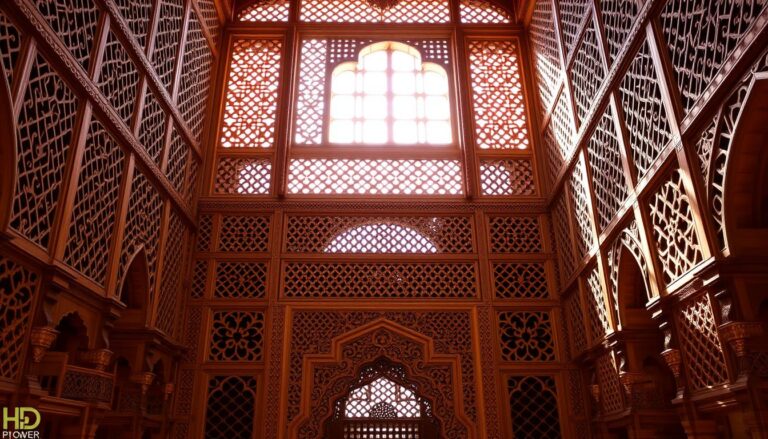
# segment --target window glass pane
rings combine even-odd
[[[450,113],[448,105],[448,100],[444,97],[426,97],[426,117],[430,119],[448,119]]]
[[[385,73],[374,72],[376,73],[367,73],[364,75],[363,82],[364,86],[363,89],[365,93],[370,94],[382,94],[386,93],[387,89],[387,78]]]
[[[354,117],[355,113],[355,100],[353,96],[340,95],[332,97],[331,112],[331,117],[338,119],[350,119]]]
[[[392,54],[392,64],[393,70],[398,71],[415,71],[416,58],[412,55],[405,52],[396,50]]]
[[[354,93],[355,89],[355,74],[352,70],[347,70],[336,74],[333,79],[332,92],[339,94],[349,94]]]
[[[393,116],[397,119],[416,119],[416,99],[411,96],[395,96],[393,102]]]
[[[417,127],[416,122],[412,121],[395,121],[394,126],[393,134],[395,142],[402,144],[413,144],[417,143],[418,139],[417,132]]]
[[[353,125],[351,121],[339,120],[333,120],[330,125],[330,141],[334,143],[352,143],[354,139],[353,135],[354,133],[353,129]]]
[[[447,94],[447,81],[444,75],[434,72],[428,71],[424,73],[424,92],[428,94],[439,95],[443,94]]]
[[[433,122],[429,121],[431,122],[427,122],[427,143],[440,144],[450,143],[452,138],[450,126],[449,122]]]
[[[365,121],[363,125],[363,140],[365,143],[378,144],[385,143],[387,139],[387,126],[385,121],[370,120],[372,121]]]
[[[382,96],[366,96],[364,99],[364,107],[363,116],[367,119],[384,119],[387,115],[387,102],[386,97]]]
[[[363,66],[366,71],[382,71],[386,70],[387,66],[387,51],[376,51],[363,56]]]
[[[408,95],[413,95],[416,91],[416,86],[415,75],[412,73],[394,73],[392,81],[392,89],[395,94]]]

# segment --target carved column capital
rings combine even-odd
[[[99,371],[105,371],[107,366],[110,364],[113,356],[113,352],[107,349],[94,349],[81,354],[81,360],[85,363],[91,366],[95,369]]]
[[[741,377],[748,375],[752,367],[752,353],[749,344],[749,340],[761,336],[764,332],[761,322],[729,322],[718,326],[718,332],[723,343],[730,347],[735,355],[738,368],[738,375]]]

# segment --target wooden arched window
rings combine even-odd
[[[329,143],[350,144],[396,144],[403,145],[426,144],[448,144],[452,141],[448,87],[448,76],[446,70],[436,63],[422,62],[421,54],[417,49],[404,43],[385,41],[367,46],[361,50],[358,61],[341,63],[333,70],[330,107]]]
[[[393,223],[375,223],[356,226],[346,230],[335,236],[326,246],[324,250],[325,253],[438,253],[438,248],[431,240],[416,229]]]

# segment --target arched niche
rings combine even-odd
[[[747,88],[742,108],[733,128],[733,136],[725,165],[723,205],[723,217],[727,246],[730,253],[734,255],[768,255],[768,248],[765,244],[768,240],[768,122],[768,72],[754,73],[753,79]]]
[[[134,255],[127,269],[119,290],[119,300],[127,307],[121,313],[120,317],[115,324],[115,328],[141,328],[145,326],[147,322],[150,299],[150,293],[148,263],[144,249],[140,248]]]
[[[89,344],[88,328],[79,313],[75,312],[64,315],[54,328],[59,332],[56,339],[50,350],[50,352],[67,354],[67,364],[76,364],[79,360],[80,355],[89,349]]]
[[[0,62],[0,70],[3,80],[0,81],[0,232],[7,229],[11,214],[16,176],[16,130],[11,92],[7,80],[8,76],[4,66]]]

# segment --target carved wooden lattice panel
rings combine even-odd
[[[380,242],[386,247],[412,249],[419,253],[434,249],[439,253],[470,253],[474,252],[473,235],[473,223],[469,216],[315,216],[288,216],[287,221],[285,244],[285,251],[292,253],[322,253],[332,249],[336,252],[370,252],[374,248],[365,244],[370,241]],[[344,233],[362,226],[378,224],[387,225],[397,225],[416,231],[425,238],[427,242],[401,230],[383,230],[384,234],[381,238],[374,240]],[[406,243],[398,246],[398,241],[406,238]],[[329,247],[333,243],[338,245]]]
[[[627,183],[621,161],[620,145],[616,133],[616,127],[613,120],[613,112],[609,106],[603,114],[587,144],[588,162],[590,166],[592,187],[595,196],[596,208],[598,215],[600,230],[604,229],[611,222],[626,199],[628,194]]]
[[[266,40],[250,39],[246,40],[235,40],[232,46],[229,72],[220,141],[220,146],[227,148],[251,147],[260,148],[270,148],[274,146],[275,128],[277,114],[282,44],[281,40],[264,39]]]
[[[394,223],[370,223],[356,226],[343,231],[334,237],[324,248],[324,253],[437,253],[438,249],[431,240],[414,228]]]
[[[572,214],[573,215],[578,251],[578,256],[583,257],[586,255],[595,243],[595,238],[592,227],[592,220],[589,206],[590,200],[587,187],[586,174],[583,156],[579,155],[578,160],[574,166],[570,178],[570,190]]]
[[[126,218],[121,257],[120,260],[118,285],[121,285],[122,279],[133,257],[140,248],[144,250],[147,261],[149,276],[149,290],[153,292],[156,278],[160,227],[163,203],[162,199],[156,190],[142,173],[137,169],[134,174],[128,206],[128,213]]]
[[[139,129],[138,138],[154,161],[159,165],[161,160],[166,138],[166,129],[168,121],[168,117],[157,99],[151,91],[147,89],[141,114],[141,123]]]
[[[550,376],[509,376],[506,385],[508,394],[510,415],[512,419],[512,431],[515,438],[559,439],[561,435],[556,387],[554,378]]]
[[[179,371],[177,382],[178,384],[174,400],[174,415],[179,416],[187,416],[191,414],[194,402],[193,397],[195,378],[195,370],[189,369],[183,369]]]
[[[676,169],[654,194],[649,204],[650,218],[655,245],[656,254],[661,264],[665,283],[668,284],[680,277],[703,259],[702,251],[696,231],[696,227],[688,198],[683,186],[681,172]]]
[[[21,48],[22,36],[18,29],[4,13],[0,9],[0,60],[5,70],[5,75],[10,89],[12,89],[13,81],[13,72]]]
[[[464,311],[424,311],[420,312],[386,311],[350,311],[346,312],[332,311],[298,310],[293,315],[290,348],[290,370],[288,382],[287,413],[288,421],[292,421],[298,415],[301,398],[303,360],[306,355],[330,352],[332,339],[364,324],[383,318],[432,338],[437,352],[458,355],[460,359],[462,380],[464,411],[470,419],[477,420],[477,415],[474,358],[472,348],[470,312]]]
[[[183,356],[183,361],[190,363],[198,362],[198,355],[199,347],[204,340],[201,339],[201,330],[203,323],[202,309],[198,306],[187,306],[186,318],[184,324],[184,329],[182,332],[183,338],[182,342],[186,350]]]
[[[169,180],[176,190],[182,193],[184,189],[184,183],[187,176],[186,174],[190,157],[190,149],[179,132],[178,127],[174,124],[171,129],[171,134],[167,161],[165,173]]]
[[[0,377],[11,380],[16,380],[21,368],[25,349],[28,343],[27,332],[31,322],[31,312],[39,281],[38,275],[6,257],[0,257]]]
[[[474,263],[372,263],[310,262],[289,262],[284,265],[283,296],[291,298],[421,298],[471,298],[477,296],[477,270]]]
[[[570,72],[571,83],[579,121],[584,122],[595,99],[597,93],[605,78],[606,72],[598,42],[598,35],[591,21],[589,21],[587,28],[576,50]]]
[[[146,48],[146,38],[153,6],[153,0],[114,0],[122,16],[142,49]]]
[[[496,253],[528,253],[541,252],[543,249],[542,237],[538,218],[534,217],[508,216],[493,216],[489,218],[491,252]]]
[[[378,7],[376,2],[367,0],[305,0],[301,3],[300,20],[307,22],[341,22],[382,23],[446,23],[450,22],[449,4],[447,0],[401,0],[395,3],[390,7]]]
[[[558,172],[567,158],[571,155],[574,145],[573,137],[574,135],[574,120],[568,96],[563,89],[554,108],[549,125],[552,133],[552,141],[546,143],[549,147],[554,146],[555,148],[548,152],[551,162],[550,169],[556,170],[553,175],[557,175]]]
[[[253,435],[257,396],[257,383],[255,378],[244,376],[215,376],[210,379],[208,383],[207,407],[205,421],[205,437],[211,438],[251,439]]]
[[[556,244],[559,264],[560,284],[564,285],[566,280],[568,279],[575,269],[575,252],[570,231],[568,213],[568,206],[566,196],[567,190],[564,190],[560,195],[555,198],[552,213],[553,230]]]
[[[218,37],[221,30],[221,23],[216,9],[215,0],[198,0],[197,2],[201,15],[202,20],[204,21],[209,32],[215,44],[218,42]]]
[[[513,41],[485,41],[475,40],[469,42],[467,49],[469,58],[469,66],[475,124],[476,144],[480,149],[527,149],[529,144],[526,114],[519,62],[519,54],[517,44]]]
[[[493,270],[494,288],[496,299],[544,299],[549,297],[549,291],[545,267],[543,263],[496,262],[492,264]]]
[[[184,6],[183,0],[159,0],[159,19],[157,23],[157,30],[154,39],[154,49],[152,53],[152,63],[161,81],[170,93],[172,82],[174,79],[174,73],[178,52],[182,26]]]
[[[224,252],[267,252],[269,248],[270,217],[266,216],[222,216],[221,221],[218,250]]]
[[[561,76],[561,65],[558,39],[555,33],[555,28],[551,25],[554,21],[553,5],[551,0],[536,0],[529,28],[529,33],[535,68],[535,72],[542,112],[544,113],[550,108],[554,101]]]
[[[554,185],[556,181],[557,176],[564,164],[564,160],[554,133],[552,124],[548,124],[548,125],[542,134],[542,145],[545,155],[546,172],[544,172],[546,178],[550,185]]]
[[[209,350],[208,361],[252,361],[261,362],[264,358],[263,350],[265,323],[265,313],[257,311],[214,311],[213,320],[209,340]]]
[[[564,52],[568,54],[573,50],[578,38],[580,26],[585,16],[590,9],[590,5],[591,1],[587,0],[556,0],[559,6],[561,30],[563,35],[564,46],[565,48]]]
[[[187,253],[189,247],[186,243],[186,228],[182,220],[175,211],[171,210],[165,244],[162,277],[159,292],[156,321],[156,326],[167,334],[173,336],[177,318],[177,308],[179,300],[179,293],[182,286],[182,280],[186,279]]]
[[[57,35],[87,72],[89,64],[90,55],[98,23],[100,12],[96,3],[91,0],[36,0],[35,4],[40,12]]]
[[[576,357],[587,348],[587,339],[583,309],[582,308],[580,295],[578,289],[573,289],[564,301],[564,313],[568,331],[567,331],[570,336],[571,357]]]
[[[102,60],[101,68],[97,84],[104,95],[116,110],[126,124],[130,126],[131,118],[135,109],[137,89],[139,74],[128,53],[111,30],[108,35]]]
[[[600,0],[599,4],[604,32],[607,42],[607,52],[606,56],[609,60],[609,63],[615,62],[621,50],[627,41],[629,34],[631,28],[639,11],[638,2],[634,0]]]
[[[192,283],[190,293],[190,297],[194,299],[200,299],[204,297],[207,285],[209,260],[195,260],[192,273]]]
[[[521,361],[552,361],[556,360],[555,345],[552,333],[552,324],[549,312],[527,312],[505,311],[498,313],[498,330],[500,345],[501,360],[510,362]]]
[[[288,192],[294,194],[370,194],[459,195],[463,193],[463,177],[461,162],[454,160],[383,160],[358,159],[293,159],[290,163],[288,179]]]
[[[68,237],[63,258],[71,266],[97,283],[103,285],[106,279],[108,260],[117,213],[117,203],[120,192],[124,163],[124,153],[98,120],[94,118],[90,122],[83,155],[77,190],[73,205]]]
[[[584,279],[584,285],[586,288],[588,322],[590,327],[591,339],[591,345],[602,339],[611,329],[608,313],[609,313],[608,305],[600,280],[600,272],[598,267],[596,266],[587,273]]]
[[[487,159],[480,162],[480,174],[481,186],[483,195],[500,196],[525,195],[535,195],[537,191],[535,187],[533,165],[530,159],[499,159],[495,160]]]
[[[213,55],[206,39],[202,31],[202,26],[195,14],[191,11],[189,17],[188,27],[185,44],[179,91],[177,102],[178,108],[187,124],[195,139],[199,141],[205,119],[206,104],[211,82]]]
[[[500,7],[486,0],[461,0],[459,6],[460,23],[471,24],[504,24],[511,23],[512,19],[507,11]]]
[[[17,178],[10,226],[31,241],[47,249],[57,205],[61,181],[65,168],[73,127],[76,119],[78,103],[75,95],[41,55],[37,55],[34,60],[17,123],[18,138],[16,148],[17,170]]]
[[[640,49],[620,84],[620,93],[624,117],[628,133],[628,140],[631,147],[632,157],[641,177],[648,172],[652,164],[672,137],[670,124],[662,101],[659,78],[655,70],[647,42]]]
[[[661,27],[667,42],[670,60],[674,70],[683,103],[683,108],[687,111],[691,110],[698,99],[735,50],[766,7],[766,0],[744,0],[740,1],[724,0],[672,0],[667,3],[660,16]]]
[[[684,362],[687,380],[692,390],[703,389],[726,382],[729,378],[723,348],[717,333],[717,325],[710,298],[708,294],[702,294],[685,302],[675,315],[675,319],[679,333],[679,343],[684,356]]]
[[[188,205],[192,205],[193,199],[199,189],[197,184],[199,171],[199,169],[203,163],[193,159],[189,161],[183,188],[182,194]]]
[[[300,71],[298,79],[298,90],[296,120],[296,126],[294,136],[295,142],[299,144],[320,144],[323,139],[323,120],[325,105],[325,98],[326,68],[328,48],[328,41],[324,40],[309,39],[301,41],[301,50]]]
[[[266,297],[267,268],[267,264],[263,262],[241,262],[221,261],[216,263],[216,281],[213,294],[215,298],[259,299]]]
[[[261,22],[287,22],[289,17],[290,3],[288,0],[262,0],[246,8],[238,13],[238,20],[242,21]]]
[[[260,195],[266,195],[270,194],[272,165],[270,159],[256,159],[223,157],[219,159],[217,171],[214,186],[214,193],[221,194]]]
[[[213,231],[213,216],[209,214],[203,214],[205,215],[200,215],[197,232],[196,241],[196,251],[201,252],[206,252],[211,250],[212,237]]]
[[[596,369],[597,381],[600,391],[600,403],[603,413],[613,413],[622,410],[624,406],[624,398],[623,400],[624,389],[619,379],[616,361],[612,354],[608,353],[599,357],[596,362]]]

